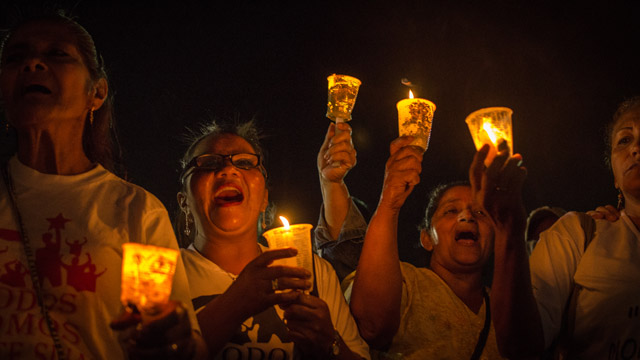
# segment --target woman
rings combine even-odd
[[[410,145],[412,137],[402,137],[391,143],[391,155],[387,163],[381,199],[367,229],[364,243],[352,288],[351,307],[362,335],[373,349],[380,350],[380,358],[434,359],[441,358],[463,359],[468,358],[501,358],[515,355],[508,346],[527,335],[519,327],[505,327],[514,316],[518,321],[528,321],[529,314],[514,311],[514,304],[535,310],[534,302],[520,303],[521,297],[512,294],[514,283],[524,287],[529,280],[526,265],[527,258],[523,237],[525,215],[521,202],[520,193],[525,171],[516,164],[522,159],[519,155],[509,158],[507,152],[501,152],[487,169],[482,165],[489,149],[487,145],[477,153],[470,169],[470,183],[458,182],[436,188],[431,194],[420,236],[422,245],[432,253],[430,269],[420,269],[399,260],[397,238],[398,214],[407,197],[420,181],[422,150]],[[482,273],[492,254],[495,254],[495,271],[490,299],[482,281]],[[343,228],[352,228],[347,223]]]
[[[612,222],[605,220],[597,220],[595,231],[588,233],[584,230],[576,213],[570,213],[564,216],[542,235],[530,258],[533,288],[540,312],[541,331],[532,333],[543,339],[547,348],[560,338],[567,339],[560,341],[570,358],[637,358],[640,353],[640,324],[638,313],[640,294],[640,234],[638,230],[640,223],[640,103],[640,97],[635,97],[621,104],[614,115],[607,132],[608,155],[614,178],[614,185],[619,191],[620,220]],[[561,324],[568,320],[573,326],[573,333]],[[566,305],[575,293],[576,306]],[[585,238],[592,238],[591,242],[585,245]]]
[[[361,338],[341,292],[338,280],[330,264],[315,256],[315,280],[318,296],[295,290],[308,290],[313,285],[309,280],[310,274],[302,268],[270,265],[273,260],[295,255],[295,249],[269,250],[258,244],[259,231],[265,228],[265,213],[268,203],[268,195],[262,149],[258,140],[258,134],[251,122],[236,127],[204,126],[183,157],[182,190],[177,196],[181,212],[177,226],[189,247],[182,250],[193,301],[205,340],[212,354],[221,359],[241,358],[282,359],[301,358],[336,359],[353,359],[368,358],[368,348]]]
[[[16,262],[29,271],[1,274],[6,281],[0,284],[0,331],[3,335],[0,358],[34,358],[38,357],[119,359],[124,357],[127,349],[132,357],[159,354],[172,354],[180,358],[193,356],[197,343],[189,325],[189,315],[198,329],[189,303],[185,307],[173,302],[131,334],[126,349],[119,344],[118,334],[108,326],[123,310],[120,298],[122,243],[133,242],[177,248],[166,210],[154,196],[144,190],[117,177],[107,169],[114,169],[113,156],[117,151],[109,136],[112,114],[107,78],[91,37],[83,27],[63,15],[53,14],[27,20],[13,29],[3,40],[0,61],[0,90],[5,118],[17,135],[17,152],[8,162],[1,164],[3,176],[0,199],[0,247],[7,250],[0,253],[0,264]],[[183,265],[178,263],[172,299],[186,302],[189,298]],[[115,324],[119,328],[127,328],[140,321],[139,316],[128,316]],[[166,332],[166,336],[158,336],[158,331]]]

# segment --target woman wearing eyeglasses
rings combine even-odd
[[[203,335],[211,353],[219,359],[253,358],[264,359],[354,359],[369,358],[367,345],[361,338],[341,292],[338,279],[330,264],[315,256],[315,285],[310,280],[310,274],[302,268],[270,265],[274,259],[295,256],[295,249],[269,250],[258,243],[259,234],[266,226],[265,212],[268,206],[267,178],[258,134],[253,122],[236,126],[220,126],[213,124],[202,128],[183,157],[181,181],[182,189],[177,195],[180,211],[176,219],[176,230],[183,246],[182,255],[187,271],[191,293]],[[313,288],[317,289],[309,293],[302,292]]]

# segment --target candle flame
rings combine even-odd
[[[279,218],[281,221],[285,230],[289,230],[290,226],[289,222],[288,221],[285,217],[281,216],[279,216]]]
[[[497,137],[495,133],[491,124],[487,121],[483,123],[483,129],[485,130],[491,141],[494,145],[497,143]]]
[[[409,92],[409,99],[414,99],[414,96],[411,90]]]

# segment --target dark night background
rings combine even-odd
[[[465,178],[475,150],[464,119],[472,111],[487,106],[507,106],[513,109],[514,144],[529,172],[524,194],[527,212],[544,204],[582,211],[617,201],[610,170],[604,165],[604,125],[622,99],[640,93],[640,6],[622,3],[592,2],[558,5],[519,1],[473,2],[442,1],[350,2],[319,2],[229,1],[222,5],[195,1],[175,2],[130,2],[126,5],[104,1],[60,2],[56,5],[72,9],[78,21],[90,31],[107,64],[116,104],[116,118],[130,180],[158,196],[172,213],[176,208],[178,161],[186,147],[178,136],[208,117],[249,119],[255,117],[266,136],[271,200],[277,205],[277,215],[284,215],[293,223],[316,223],[321,200],[315,158],[330,121],[326,117],[326,77],[333,73],[349,74],[362,80],[351,124],[359,162],[346,179],[351,191],[374,209],[379,195],[390,141],[397,136],[396,102],[407,97],[408,88],[400,83],[402,77],[413,81],[418,96],[432,100],[437,106],[429,148],[424,158],[422,180],[405,205],[401,217],[401,258],[420,265],[427,253],[417,248],[418,233],[415,228],[422,216],[428,190],[438,183]],[[0,26],[5,26],[14,15],[30,7],[21,1],[5,1],[0,7]]]

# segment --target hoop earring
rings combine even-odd
[[[91,108],[89,112],[89,121],[91,126],[93,126],[94,118],[94,108]]]
[[[624,198],[622,193],[620,189],[618,189],[619,193],[618,192],[618,197],[617,210],[621,210],[624,202]]]
[[[190,221],[189,220],[188,214],[186,214],[185,219],[185,227],[183,231],[183,232],[185,235],[185,236],[189,237],[191,233],[191,230],[189,226]]]

